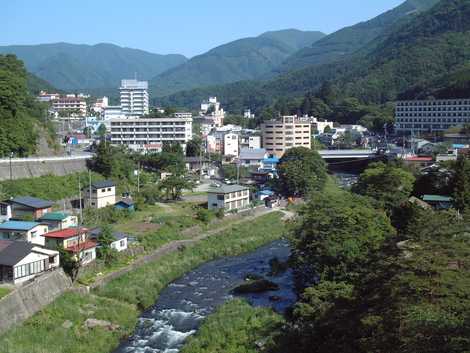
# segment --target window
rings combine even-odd
[[[224,195],[217,195],[217,200],[220,201],[224,201],[225,199]]]
[[[108,188],[107,191],[111,191],[111,188]]]
[[[120,243],[120,247],[125,247],[125,240],[121,240]]]
[[[4,204],[1,204],[0,207],[0,213],[2,216],[6,216],[7,214],[8,209],[8,205]]]

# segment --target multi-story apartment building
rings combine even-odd
[[[123,114],[127,116],[135,116],[137,117],[149,114],[149,106],[148,81],[140,81],[133,79],[129,80],[122,80],[120,90],[120,101],[122,109]]]
[[[234,133],[228,133],[223,135],[223,142],[224,146],[223,149],[223,153],[225,156],[238,157],[239,155],[239,143],[238,139],[239,139],[238,135]]]
[[[311,125],[309,118],[300,118],[296,116],[285,116],[278,120],[274,120],[265,122],[261,125],[263,145],[267,152],[278,157],[282,157],[287,150],[294,147],[300,147],[311,148],[311,140],[312,136]]]
[[[124,119],[111,119],[111,141],[113,145],[122,145],[126,146],[130,149],[141,152],[152,151],[160,151],[164,142],[177,142],[181,144],[184,150],[186,144],[192,137],[192,118],[126,118]]]
[[[78,97],[66,96],[68,97],[62,97],[52,100],[52,109],[60,115],[61,111],[68,114],[76,114],[80,116],[86,116],[87,112],[87,104],[84,98]]]
[[[430,100],[397,101],[395,110],[396,128],[397,131],[407,133],[424,131],[428,132],[437,131],[443,131],[455,126],[460,126],[470,123],[470,98],[466,99],[454,99]]]

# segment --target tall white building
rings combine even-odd
[[[160,152],[164,142],[177,142],[181,144],[184,150],[187,142],[192,139],[192,118],[125,118],[123,119],[111,119],[111,141],[113,145],[123,145],[132,150],[142,152],[153,151]]]
[[[217,101],[217,97],[209,97],[209,99],[205,100],[201,103],[201,107],[200,116],[204,116],[206,119],[210,119],[214,121],[214,124],[218,127],[222,127],[224,121],[225,115],[225,111],[221,108],[221,104]]]
[[[416,132],[423,131],[427,132],[438,131],[443,131],[455,126],[461,126],[470,123],[470,98],[466,99],[454,99],[432,100],[398,101],[396,104],[395,114],[396,126],[396,130],[400,132]]]
[[[134,79],[126,80],[121,80],[120,95],[120,100],[123,114],[127,116],[134,116],[136,117],[146,115],[149,113],[149,106],[148,81],[139,81]]]

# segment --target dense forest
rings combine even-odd
[[[32,155],[36,150],[36,144],[38,136],[37,129],[38,124],[44,123],[45,112],[44,107],[39,104],[30,94],[28,90],[28,74],[25,69],[23,63],[13,55],[0,56],[0,157],[9,156],[12,152],[15,157],[22,157]]]

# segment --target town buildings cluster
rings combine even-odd
[[[14,198],[0,202],[0,283],[5,283],[21,284],[49,271],[57,268],[61,265],[60,250],[70,253],[83,267],[97,259],[97,249],[100,245],[99,240],[101,228],[88,229],[80,225],[78,216],[62,211],[54,210],[54,202],[27,196]],[[79,203],[91,208],[97,209],[111,206],[119,210],[134,211],[133,201],[128,199],[116,200],[116,185],[110,181],[101,181],[92,183],[82,189],[84,197]],[[127,249],[128,241],[128,235],[121,233],[113,233],[114,238],[110,246],[117,251],[123,251]]]

